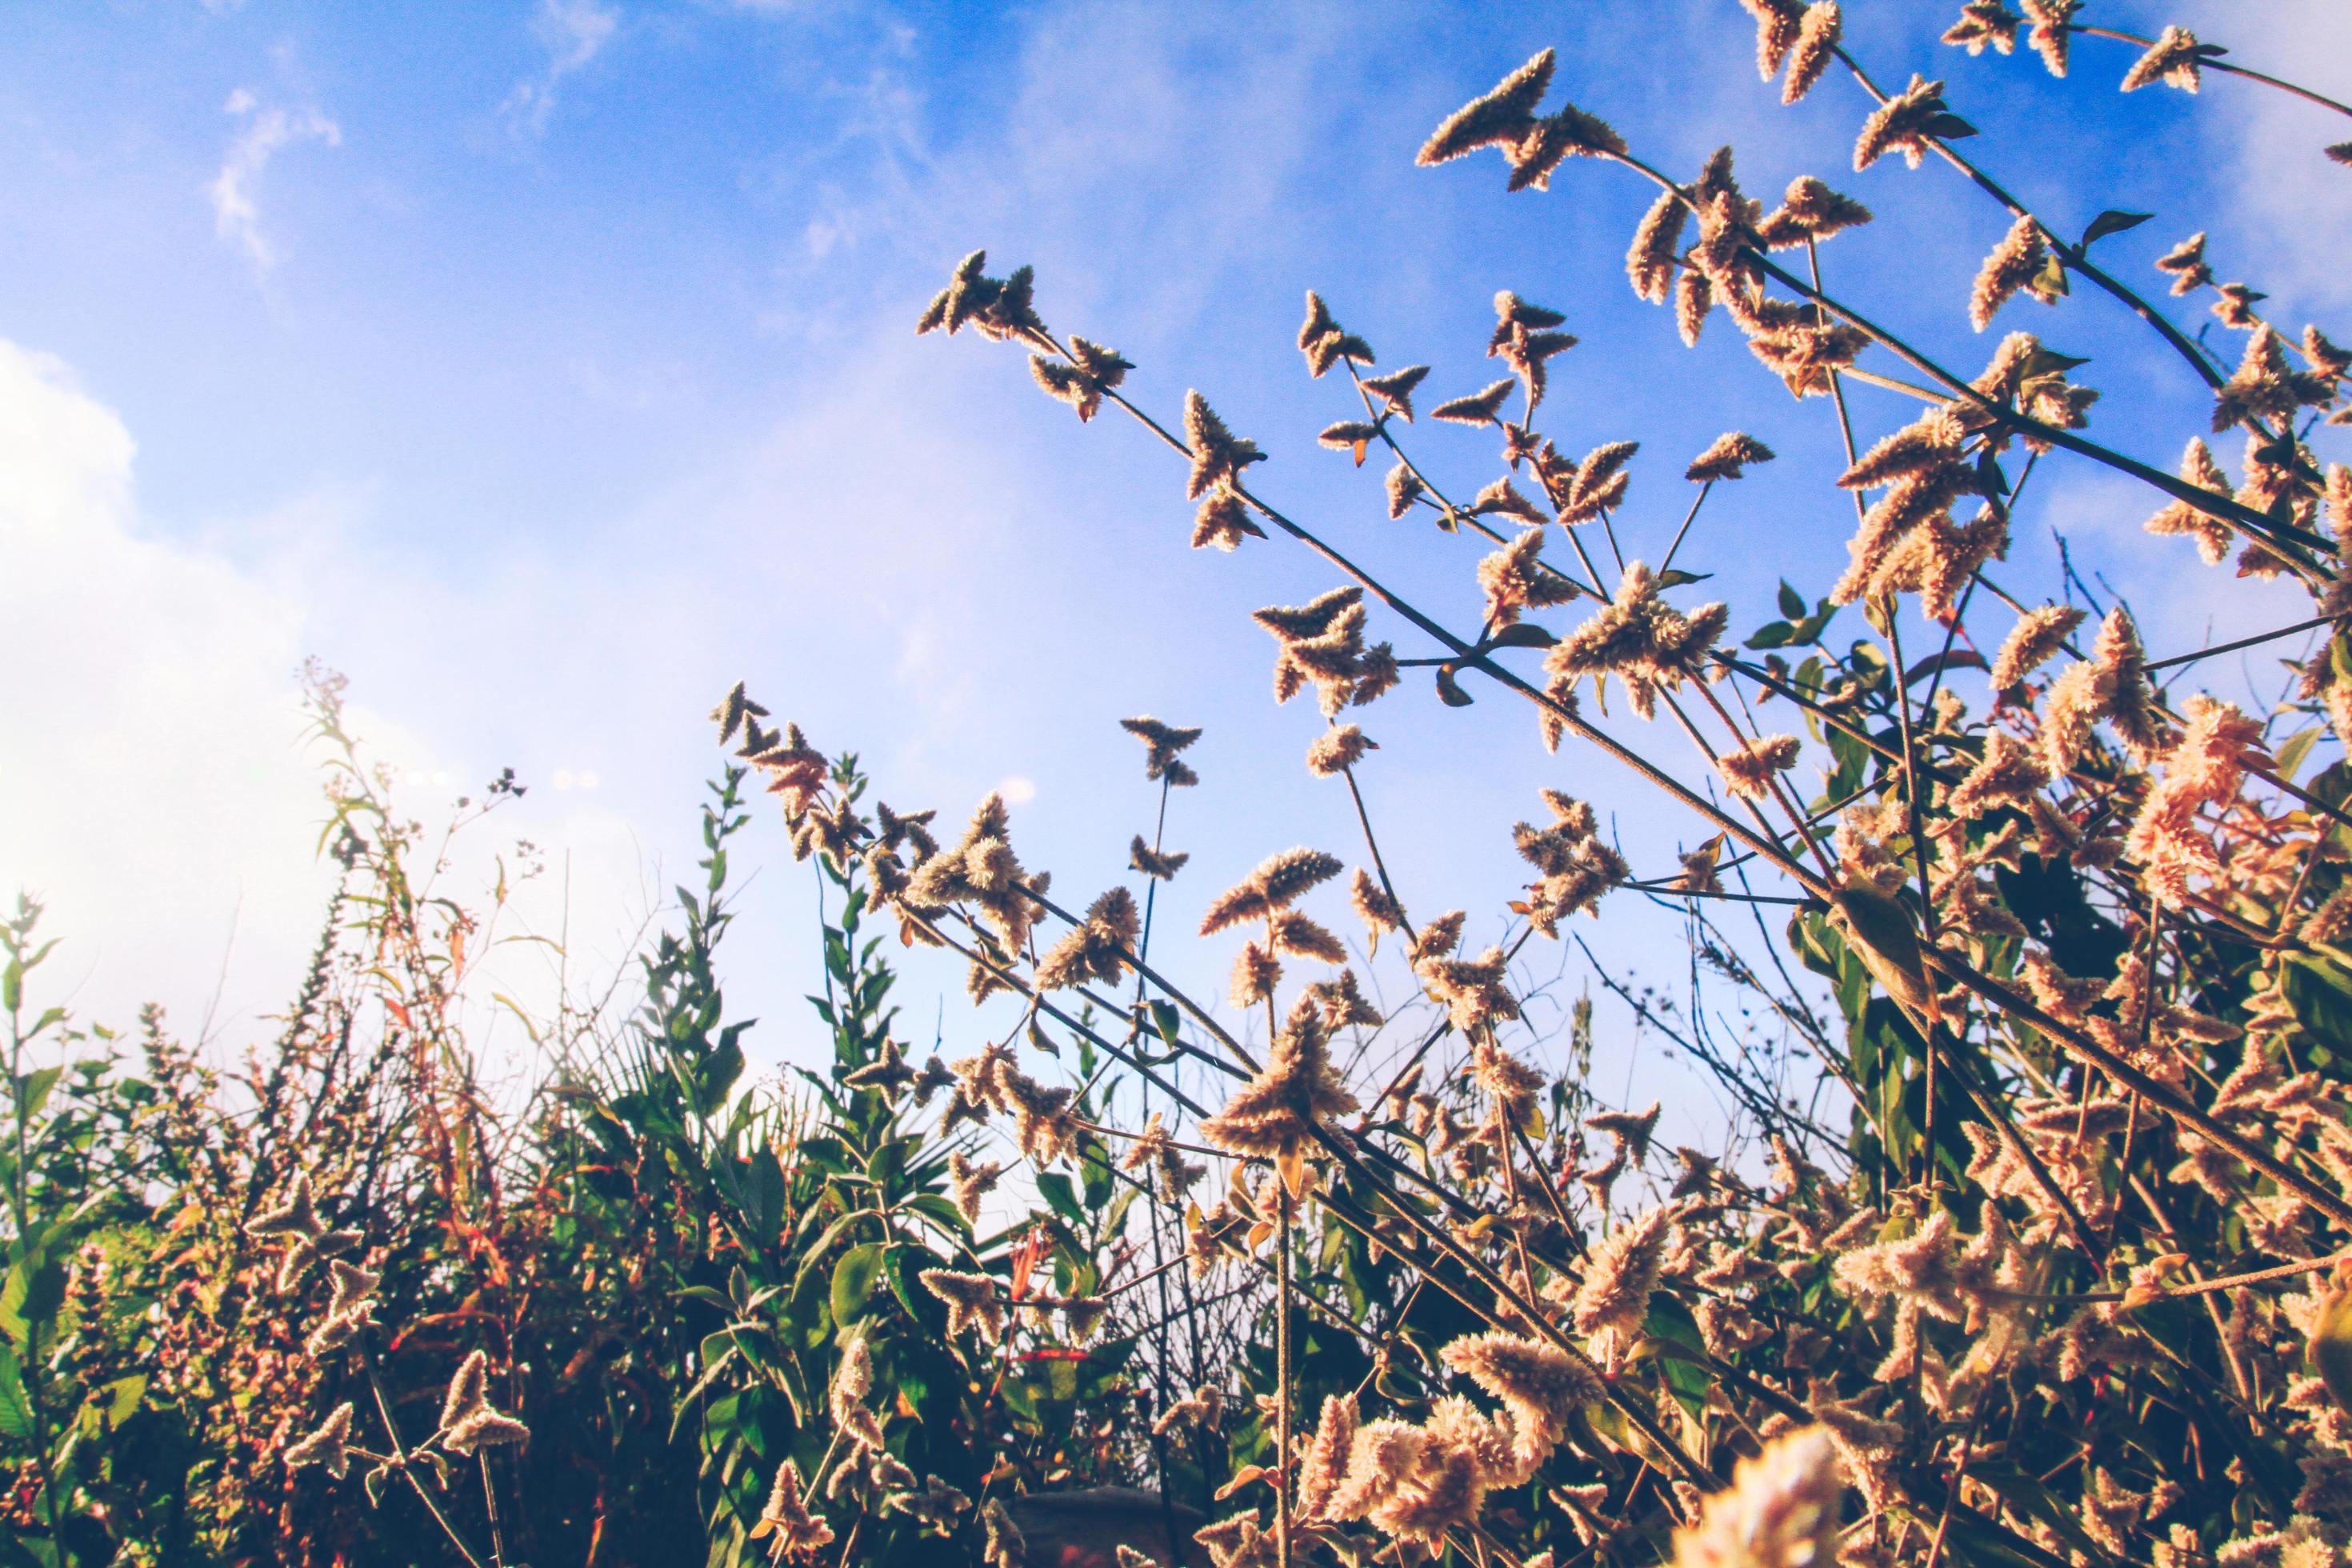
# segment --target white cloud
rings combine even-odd
[[[601,52],[617,28],[620,12],[592,0],[544,0],[532,29],[548,54],[546,64],[539,73],[518,83],[500,108],[517,130],[534,136],[542,132],[556,104],[557,89],[562,79],[584,68]]]
[[[255,186],[277,152],[291,144],[314,140],[334,147],[341,142],[340,127],[315,109],[291,111],[277,108],[262,110],[253,90],[239,87],[226,100],[223,112],[246,121],[243,131],[232,142],[218,174],[207,188],[219,238],[243,251],[257,273],[267,273],[278,261],[277,250],[262,230]]]
[[[47,906],[45,932],[63,940],[38,996],[120,1030],[146,1001],[164,1003],[177,1029],[193,1037],[218,1003],[214,1032],[233,1046],[290,995],[333,881],[316,847],[326,809],[294,676],[311,642],[360,609],[321,584],[364,581],[375,616],[397,604],[416,636],[441,626],[412,586],[342,545],[333,512],[368,505],[369,488],[336,487],[224,535],[234,549],[173,540],[136,501],[132,439],[117,415],[79,388],[61,361],[0,341],[0,672],[9,672],[0,742],[0,900],[26,890]],[[477,1020],[488,1031],[495,990],[538,1008],[551,1000],[560,976],[574,988],[618,970],[653,895],[645,876],[646,845],[626,816],[597,804],[602,745],[588,744],[570,758],[569,794],[539,791],[463,839],[441,882],[459,900],[481,908],[495,851],[518,864],[511,832],[535,840],[546,874],[520,885],[491,934],[570,935],[570,969],[541,944],[479,942],[488,966]],[[354,700],[345,716],[367,759],[392,764],[398,802],[430,826],[498,770],[492,758],[462,759],[445,743],[449,700],[430,690],[395,698],[435,725],[431,739]],[[324,541],[288,545],[288,518],[314,520]],[[509,1020],[488,1037],[520,1043]]]

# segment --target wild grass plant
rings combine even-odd
[[[455,1007],[487,920],[436,889],[433,848],[349,751],[334,682],[314,679],[343,887],[285,1029],[236,1070],[199,1063],[152,1016],[133,1045],[28,1008],[44,945],[31,905],[6,927],[13,1103],[0,1407],[13,1553],[36,1562],[672,1562],[690,1538],[716,1563],[1064,1562],[1050,1498],[1096,1500],[1101,1561],[1567,1564],[2346,1564],[2352,1552],[2352,763],[2351,605],[2352,469],[2329,458],[2352,351],[2271,318],[2212,235],[2122,261],[2147,213],[2105,210],[2076,235],[2022,205],[1941,81],[1883,78],[1847,47],[1835,0],[1748,0],[1762,78],[1808,113],[1861,105],[1853,170],[1899,156],[1954,204],[1997,203],[2010,226],[1932,342],[1895,333],[1832,241],[1873,216],[1823,175],[1751,200],[1726,148],[1678,180],[1594,113],[1610,91],[1547,50],[1435,128],[1419,161],[1507,174],[1529,201],[1611,177],[1654,190],[1625,269],[1685,342],[1730,331],[1843,448],[1813,516],[1853,515],[1845,570],[1764,606],[1696,602],[1748,470],[1782,458],[1741,430],[1659,470],[1629,430],[1571,455],[1545,432],[1578,325],[1533,279],[1452,369],[1389,364],[1315,292],[1297,339],[1332,461],[1382,465],[1359,518],[1307,521],[1278,504],[1257,444],[1102,342],[1047,327],[1037,279],[967,257],[918,328],[1006,342],[1082,421],[1116,410],[1179,460],[1195,547],[1312,552],[1330,590],[1263,611],[1277,700],[1316,703],[1306,787],[1346,790],[1352,837],[1270,853],[1181,932],[1160,919],[1160,885],[1185,874],[1197,728],[1129,718],[1159,808],[1115,886],[1072,894],[1022,861],[1002,798],[949,826],[762,705],[789,670],[734,688],[712,715],[729,758],[703,811],[704,875],[646,953],[635,1015],[554,1022],[555,1068],[520,1109],[486,1096]],[[1562,780],[1496,832],[1527,863],[1492,947],[1392,876],[1358,772],[1379,765],[1377,703],[1523,701],[1535,731],[1479,723],[1467,745],[1544,745]],[[1609,1105],[1591,1083],[1591,1008],[1540,1026],[1522,953],[1617,900],[1679,908],[1697,972],[1768,1023],[1733,1041],[1602,970],[1600,980],[1717,1079],[1736,1112],[1706,1147],[1657,1147],[1660,1108]],[[2127,607],[2008,578],[2011,524],[2043,465],[2093,465],[2145,491],[2149,549],[2200,562],[2200,593],[2307,591],[2285,624],[2212,647],[2148,650]],[[730,862],[764,793],[822,889],[828,1071],[753,1075],[720,984]],[[2075,0],[1970,0],[1943,45],[2140,89],[2285,90],[2321,121],[2352,109],[2243,67],[2178,26],[2140,38],[2078,18]],[[2053,341],[2088,310],[2142,323],[2210,411],[2194,430],[2109,422],[2088,363],[2019,326],[2030,305]],[[981,1012],[918,1048],[893,1007],[892,943],[952,954]],[[1403,523],[1451,534],[1484,608],[1474,626],[1380,559]],[[1685,818],[1692,847],[1670,865],[1634,865],[1603,825],[1633,809]],[[2285,654],[2279,700],[2250,709],[2202,682],[2219,653]],[[1232,965],[1224,996],[1188,993],[1169,949],[1201,942]],[[1475,439],[1492,482],[1454,496],[1434,476]]]

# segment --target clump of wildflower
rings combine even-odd
[[[1350,886],[1350,905],[1366,927],[1370,942],[1375,951],[1381,932],[1402,929],[1402,912],[1394,900],[1378,885],[1367,870],[1360,867],[1356,871]]]
[[[1733,431],[1721,436],[1686,467],[1685,479],[1695,482],[1711,482],[1720,479],[1738,479],[1743,478],[1746,466],[1773,461],[1776,455],[1759,440],[1742,432]]]
[[[1670,1211],[1660,1207],[1620,1226],[1592,1255],[1571,1305],[1577,1331],[1593,1337],[1606,1336],[1614,1349],[1628,1345],[1638,1336],[1647,1313],[1649,1296],[1656,1286],[1668,1237]]]
[[[904,901],[929,910],[965,901],[976,906],[1008,952],[1024,949],[1035,917],[1031,880],[1009,844],[1009,816],[1001,795],[992,792],[977,808],[963,837],[930,857],[915,869],[905,889]]]
[[[1842,9],[1835,0],[1815,0],[1804,9],[1796,39],[1790,49],[1782,93],[1783,105],[1794,105],[1808,94],[1834,58],[1836,47],[1842,37],[1843,19]]]
[[[1228,993],[1229,998],[1234,1006],[1246,1010],[1267,1001],[1275,995],[1283,972],[1278,959],[1270,947],[1253,940],[1237,955],[1233,968]]]
[[[1148,715],[1120,720],[1120,727],[1141,741],[1147,748],[1147,780],[1166,780],[1170,784],[1181,787],[1198,784],[1198,774],[1187,764],[1179,760],[1179,754],[1195,743],[1204,731],[1199,727],[1174,727]]]
[[[918,336],[940,329],[952,335],[968,323],[994,341],[1024,340],[1045,343],[1046,328],[1033,306],[1034,269],[1024,265],[1002,280],[982,275],[986,251],[975,250],[958,264],[947,287],[934,297],[919,319],[916,330]]]
[[[885,1500],[884,1511],[904,1513],[929,1531],[943,1537],[952,1533],[957,1516],[970,1509],[970,1497],[935,1475],[927,1475],[920,1490],[904,1490],[892,1493]]]
[[[2016,687],[2030,674],[2053,656],[2087,616],[2087,611],[2071,606],[2043,605],[2024,613],[1999,648],[1990,670],[1990,683],[1998,691]]]
[[[1629,1163],[1638,1166],[1645,1158],[1662,1112],[1662,1102],[1654,1101],[1646,1110],[1605,1112],[1587,1118],[1586,1128],[1608,1135]]]
[[[1441,421],[1482,426],[1496,422],[1505,401],[1518,383],[1507,377],[1489,384],[1479,392],[1441,403],[1432,409],[1431,416]]]
[[[814,1558],[815,1553],[833,1542],[835,1536],[827,1522],[807,1510],[802,1497],[803,1486],[796,1463],[788,1458],[779,1466],[768,1498],[749,1537],[755,1540],[772,1537],[770,1552],[772,1562],[782,1563],[790,1558]]]
[[[2105,717],[2143,766],[2152,758],[2162,740],[2162,731],[2144,670],[2145,659],[2135,625],[2120,605],[2105,616],[2091,658],[2070,667],[2053,683],[2044,707],[2042,739],[2053,777],[2062,776],[2072,768],[2089,739],[2092,726]]]
[[[1538,870],[1541,879],[1529,887],[1525,911],[1533,928],[1556,940],[1558,921],[1580,910],[1597,914],[1598,900],[1609,889],[1631,877],[1630,868],[1617,851],[1599,837],[1597,817],[1590,805],[1547,788],[1542,794],[1554,822],[1540,829],[1524,822],[1514,825],[1514,843],[1521,857]]]
[[[381,1273],[336,1259],[330,1264],[331,1299],[324,1315],[306,1341],[306,1352],[315,1357],[343,1346],[373,1322],[374,1292],[381,1283]]]
[[[1359,336],[1346,332],[1331,316],[1327,304],[1317,292],[1310,290],[1307,296],[1307,316],[1298,334],[1297,346],[1306,356],[1313,377],[1319,378],[1342,359],[1371,363],[1375,358],[1370,345]]]
[[[1189,852],[1167,852],[1155,849],[1138,834],[1133,838],[1130,848],[1130,867],[1144,876],[1160,880],[1171,880],[1190,858]]]
[[[2208,235],[2200,230],[2155,260],[2156,268],[2171,278],[2170,292],[2175,296],[2185,295],[2213,281],[2214,274],[2205,257]]]
[[[1286,909],[1308,891],[1339,873],[1343,863],[1327,853],[1301,847],[1277,853],[1262,862],[1252,873],[1213,901],[1202,918],[1199,934],[1208,936],[1244,921],[1262,919]]]
[[[1549,116],[1538,117],[1534,111],[1549,87],[1557,59],[1554,51],[1546,48],[1489,91],[1446,118],[1420,150],[1415,162],[1424,166],[1444,163],[1486,146],[1499,147],[1512,169],[1507,189],[1547,188],[1551,173],[1570,155],[1622,155],[1627,149],[1622,138],[1604,121],[1568,103]]]
[[[1843,1489],[1832,1436],[1822,1426],[1808,1426],[1772,1439],[1758,1456],[1738,1461],[1730,1488],[1706,1498],[1697,1520],[1677,1530],[1675,1540],[1675,1568],[1828,1568],[1839,1560],[1840,1503]]]
[[[2222,868],[2211,836],[2198,827],[2197,815],[2203,806],[2225,806],[2237,796],[2248,761],[2261,757],[2262,726],[2233,706],[2200,694],[2190,699],[2185,709],[2186,729],[2163,763],[2163,777],[2151,792],[2126,838],[2126,851],[2144,864],[2144,883],[2153,897],[2176,910],[2188,904],[2189,876],[2219,877]]]
[[[1265,1568],[1275,1561],[1275,1538],[1263,1531],[1253,1515],[1242,1513],[1195,1531],[1193,1540],[1208,1551],[1212,1568]]]
[[[1352,969],[1343,968],[1335,978],[1311,983],[1305,993],[1324,1012],[1328,1027],[1334,1029],[1354,1026],[1377,1026],[1384,1021],[1381,1014],[1361,993]]]
[[[720,726],[719,743],[723,746],[730,742],[748,719],[769,717],[769,710],[748,698],[745,682],[738,680],[727,695],[708,716]]]
[[[1163,1201],[1181,1204],[1185,1194],[1207,1173],[1205,1164],[1186,1161],[1161,1122],[1160,1112],[1152,1112],[1143,1133],[1136,1138],[1121,1162],[1121,1169],[1131,1171],[1150,1167],[1158,1179],[1159,1191]]]
[[[1716,763],[1732,795],[1761,800],[1769,795],[1772,775],[1794,766],[1800,753],[1800,742],[1792,735],[1779,734],[1745,743],[1718,754]]]
[[[1033,353],[1030,363],[1033,377],[1047,395],[1072,406],[1083,422],[1088,422],[1099,410],[1105,393],[1118,386],[1133,364],[1116,351],[1076,335],[1072,336],[1067,360]]]
[[[1967,0],[1959,19],[1940,37],[1943,43],[1965,47],[1972,57],[1979,56],[1990,46],[2003,56],[2013,52],[2022,18],[2009,9],[2002,0]]]
[[[995,1186],[1002,1173],[1002,1164],[994,1162],[973,1163],[959,1149],[950,1154],[950,1194],[956,1206],[968,1221],[977,1222],[982,1197]]]
[[[2019,0],[2020,7],[2032,25],[2028,38],[2029,44],[2041,56],[2052,76],[2063,79],[2067,74],[2072,19],[2082,0]]]
[[[1804,9],[1798,0],[1740,0],[1741,5],[1754,16],[1758,26],[1757,61],[1760,79],[1769,81],[1776,76],[1798,37]]]
[[[1430,367],[1426,365],[1411,365],[1380,376],[1364,378],[1360,384],[1365,391],[1381,399],[1387,411],[1411,423],[1414,413],[1412,402],[1412,392],[1428,374]]]
[[[1358,1108],[1328,1056],[1327,1021],[1313,1002],[1303,1001],[1293,1008],[1283,1029],[1276,1036],[1265,1067],[1230,1097],[1217,1114],[1200,1122],[1200,1132],[1208,1142],[1227,1152],[1246,1156],[1288,1157],[1313,1139],[1317,1127]]]
[[[487,1353],[477,1349],[466,1358],[448,1387],[438,1424],[440,1445],[453,1452],[470,1457],[482,1447],[520,1444],[528,1440],[529,1429],[523,1423],[496,1410],[487,1400]]]
[[[1835,191],[1814,176],[1799,176],[1786,188],[1781,205],[1761,219],[1757,226],[1758,237],[1771,248],[1786,248],[1822,241],[1837,233],[1872,221],[1871,212],[1860,203]]]
[[[1213,1431],[1221,1425],[1223,1409],[1223,1391],[1213,1385],[1197,1385],[1190,1396],[1171,1403],[1151,1426],[1154,1436],[1164,1436],[1171,1432],[1183,1427],[1202,1428]]]
[[[1253,617],[1277,640],[1278,651],[1274,673],[1276,701],[1286,702],[1310,683],[1316,687],[1320,710],[1329,719],[1349,704],[1364,705],[1394,684],[1394,664],[1387,644],[1367,649],[1362,639],[1366,616],[1360,587],[1349,586],[1328,593],[1302,606],[1269,606],[1255,612]]]
[[[1114,984],[1125,971],[1139,929],[1139,917],[1131,894],[1123,887],[1115,887],[1101,894],[1087,910],[1086,917],[1039,959],[1035,970],[1035,984],[1040,991],[1071,988],[1091,982]]]
[[[934,1268],[921,1271],[917,1278],[926,1289],[947,1305],[949,1314],[947,1331],[953,1336],[976,1327],[987,1340],[1002,1338],[1005,1320],[1005,1305],[996,1280],[988,1275]]]
[[[1479,583],[1486,596],[1486,622],[1491,630],[1517,623],[1525,609],[1549,607],[1571,602],[1580,596],[1580,591],[1570,580],[1546,566],[1539,558],[1547,531],[1541,525],[1526,529],[1510,543],[1483,558],[1476,572]]]
[[[1638,450],[1638,442],[1615,440],[1595,448],[1575,468],[1574,475],[1559,499],[1561,523],[1572,526],[1591,521],[1622,503],[1632,477],[1625,466]]]
[[[1496,1020],[1518,1017],[1519,1008],[1507,984],[1507,956],[1500,947],[1490,947],[1474,960],[1433,955],[1417,961],[1414,972],[1431,995],[1446,1006],[1454,1027],[1466,1035]]]
[[[2011,735],[1997,731],[1988,735],[1982,758],[1952,792],[1947,803],[1954,816],[1974,819],[2001,806],[2023,807],[2034,794],[2048,785],[2052,777],[2046,761],[2033,747]]]
[[[1927,79],[1915,73],[1903,91],[1887,99],[1866,121],[1854,147],[1853,168],[1860,173],[1888,153],[1898,151],[1914,170],[1935,144],[1936,125],[1948,112],[1942,95],[1943,81]]]
[[[1440,1354],[1445,1365],[1469,1378],[1509,1410],[1514,1444],[1524,1464],[1538,1468],[1567,1434],[1568,1423],[1579,1410],[1599,1399],[1603,1392],[1599,1378],[1590,1364],[1549,1342],[1497,1331],[1454,1340]]]
[[[1500,358],[1519,377],[1530,411],[1542,400],[1548,382],[1547,362],[1578,343],[1575,335],[1557,330],[1567,318],[1559,311],[1531,304],[1507,289],[1496,295],[1495,307],[1498,320],[1486,350],[1489,358]]]
[[[874,1452],[884,1450],[885,1437],[877,1414],[864,1403],[872,1384],[871,1354],[867,1341],[862,1337],[851,1341],[835,1372],[828,1393],[827,1411],[838,1433],[851,1439],[858,1451]]]
[[[354,1412],[352,1404],[347,1401],[339,1405],[315,1430],[285,1447],[282,1455],[289,1469],[317,1465],[340,1480],[348,1474],[350,1460],[349,1442]]]
[[[1297,1504],[1300,1517],[1310,1521],[1320,1517],[1344,1480],[1351,1447],[1361,1420],[1354,1395],[1327,1395],[1321,1408],[1318,1426],[1302,1458]]]
[[[2194,34],[2179,26],[2168,26],[2146,52],[2126,71],[2120,84],[2120,91],[2130,92],[2158,80],[2194,95],[2200,86],[2200,65],[2204,52]]]
[[[1612,601],[1553,647],[1545,663],[1546,673],[1572,679],[1589,674],[1613,673],[1625,682],[1634,710],[1644,719],[1653,716],[1656,693],[1675,689],[1686,679],[1703,677],[1706,655],[1727,624],[1727,606],[1717,602],[1685,614],[1663,603],[1658,577],[1638,560],[1627,566]]]
[[[1229,489],[1240,484],[1242,473],[1250,464],[1265,459],[1253,440],[1234,437],[1197,390],[1187,392],[1184,416],[1185,436],[1192,461],[1186,489],[1187,500],[1198,500],[1220,486]]]
[[[1664,303],[1674,284],[1676,257],[1688,209],[1679,192],[1666,191],[1653,204],[1639,225],[1630,246],[1626,264],[1629,278],[1637,298],[1651,303]]]
[[[2030,216],[2019,217],[1984,261],[1974,281],[1969,304],[1969,321],[1976,331],[1985,331],[1997,310],[2022,289],[2045,303],[2055,303],[2055,296],[2036,283],[2049,257],[2038,220]]]
[[[1319,777],[1328,777],[1343,773],[1360,761],[1368,750],[1377,749],[1377,742],[1370,741],[1356,724],[1330,727],[1309,746],[1306,760],[1309,772]]]

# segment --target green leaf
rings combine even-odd
[[[1165,1043],[1173,1048],[1179,1042],[1180,1014],[1172,1004],[1154,998],[1150,1005],[1153,1024]]]
[[[2352,1052],[2352,977],[2339,965],[2294,954],[2282,968],[2284,994],[2298,1022],[2314,1037],[2336,1052]]]
[[[1786,621],[1775,620],[1761,626],[1747,639],[1746,646],[1752,649],[1769,649],[1786,646],[1791,639],[1794,628]]]
[[[1036,1177],[1036,1186],[1055,1213],[1082,1230],[1088,1225],[1087,1214],[1068,1176],[1062,1172],[1047,1172]]]
[[[20,1440],[29,1437],[34,1430],[30,1404],[23,1384],[17,1357],[0,1349],[0,1436]]]
[[[1438,666],[1435,677],[1436,690],[1442,701],[1447,706],[1458,708],[1471,705],[1475,700],[1460,689],[1455,678],[1454,667],[1450,664]]]
[[[1709,580],[1714,574],[1697,574],[1678,568],[1672,568],[1660,574],[1656,581],[1660,588],[1675,587]]]
[[[1504,627],[1491,637],[1479,644],[1474,652],[1480,653],[1504,648],[1530,647],[1550,647],[1557,642],[1555,636],[1541,626],[1529,622],[1517,622]]]
[[[28,1122],[38,1116],[63,1071],[62,1066],[53,1066],[25,1074],[17,1080],[17,1098],[20,1115]]]
[[[833,1276],[830,1299],[832,1314],[836,1326],[845,1326],[861,1314],[879,1278],[886,1250],[881,1243],[866,1243],[848,1250],[836,1264]]]
[[[1962,117],[1947,110],[1931,115],[1925,122],[1924,129],[1931,135],[1946,141],[1964,139],[1979,134],[1978,129]]]
[[[773,1151],[763,1147],[753,1155],[744,1196],[754,1235],[763,1243],[773,1240],[782,1225],[785,1208],[786,1181],[779,1161]]]
[[[1793,622],[1803,618],[1807,611],[1807,602],[1802,595],[1783,578],[1780,584],[1778,593],[1778,605],[1784,618]]]
[[[2058,253],[2053,251],[2046,255],[2030,287],[2039,295],[2065,295],[2071,292],[2063,260]]]
[[[121,1426],[140,1407],[149,1381],[144,1374],[134,1374],[113,1380],[97,1391],[98,1396],[83,1405],[80,1419],[85,1435],[92,1438],[99,1438]]]
[[[2084,248],[2105,236],[2126,231],[2150,220],[2153,214],[2108,208],[2096,216],[2086,227],[2080,245]]]
[[[2035,348],[2028,354],[2021,369],[2021,379],[2032,379],[2053,374],[2061,374],[2091,362],[2087,357],[2072,356],[2042,345]]]
[[[2278,748],[2274,755],[2280,776],[2292,782],[2322,732],[2317,726],[2297,732]]]

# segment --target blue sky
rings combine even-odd
[[[1678,173],[1729,141],[1751,195],[1815,172],[1880,215],[1824,252],[1832,279],[1970,371],[1990,352],[1961,318],[1967,279],[2006,221],[1940,169],[1849,171],[1862,95],[1836,79],[1791,112],[1755,79],[1750,26],[1730,0],[1508,5],[846,5],[592,0],[433,7],[124,2],[18,14],[0,78],[0,643],[19,687],[0,726],[0,880],[50,896],[78,1005],[120,1024],[138,997],[247,1019],[286,990],[315,911],[314,800],[293,712],[292,666],[311,652],[350,673],[367,729],[422,816],[509,763],[534,790],[498,830],[547,846],[553,868],[518,918],[553,930],[563,864],[581,966],[609,968],[692,856],[696,784],[716,761],[700,715],[738,676],[826,747],[864,752],[887,800],[960,817],[988,787],[1017,780],[1016,841],[1079,897],[1114,879],[1152,800],[1118,717],[1140,710],[1212,727],[1171,839],[1196,852],[1180,912],[1278,847],[1354,847],[1345,793],[1303,773],[1314,713],[1265,700],[1271,647],[1245,613],[1332,585],[1303,552],[1189,552],[1180,468],[1118,419],[1082,429],[1001,346],[911,337],[913,317],[963,251],[1037,265],[1045,318],[1125,350],[1146,405],[1171,415],[1191,385],[1276,455],[1259,487],[1457,621],[1475,619],[1476,549],[1382,517],[1377,479],[1312,442],[1348,405],[1289,346],[1309,286],[1391,363],[1430,362],[1439,396],[1484,384],[1491,295],[1504,287],[1566,310],[1583,344],[1558,363],[1546,422],[1568,449],[1639,438],[1628,552],[1654,555],[1687,502],[1680,466],[1725,428],[1754,430],[1784,461],[1718,494],[1689,552],[1751,629],[1779,577],[1825,584],[1849,530],[1826,405],[1791,403],[1718,320],[1696,353],[1625,289],[1621,258],[1648,195],[1621,172],[1575,165],[1546,194],[1507,197],[1493,159],[1426,172],[1411,156],[1437,118],[1548,44],[1562,50],[1558,88]],[[1985,160],[2050,216],[2077,225],[2108,205],[2158,214],[2102,254],[2155,292],[2148,259],[2195,228],[2216,231],[2217,265],[2273,292],[2280,317],[2348,335],[2352,176],[2315,154],[2343,126],[2239,81],[2117,95],[2126,49],[2084,40],[2074,79],[1937,46],[1946,6],[1853,5],[1848,37],[1884,82],[1943,74]],[[1367,792],[1413,902],[1468,906],[1485,941],[1517,874],[1506,831],[1549,783],[1600,800],[1644,869],[1695,836],[1592,754],[1546,758],[1516,703],[1445,710],[1416,683],[1371,711]],[[2151,501],[2073,465],[2037,478],[2006,577],[2038,591],[2055,525],[2134,602],[2159,649],[2263,611],[2137,526]],[[2097,433],[2168,467],[2201,415],[2187,376],[2096,299],[2003,316],[2094,362]],[[762,820],[736,984],[777,1057],[805,1049],[808,881]],[[2352,17],[2330,4],[2117,4],[2093,19],[2147,30],[2173,19],[2323,90],[2352,90]],[[1499,471],[1484,438],[1417,426],[1414,450],[1465,493]],[[1671,927],[1626,902],[1591,935],[1614,961],[1652,961]],[[1192,954],[1204,990],[1221,989],[1222,949]],[[1908,414],[1863,401],[1865,436]]]

